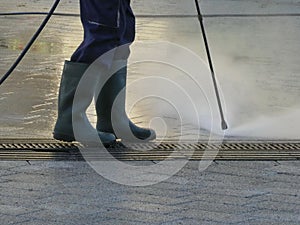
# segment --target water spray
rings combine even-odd
[[[211,74],[212,76],[213,83],[216,96],[219,109],[220,113],[221,120],[221,124],[222,130],[227,130],[228,128],[228,126],[225,120],[222,106],[217,83],[215,74],[212,60],[211,56],[208,42],[207,38],[203,21],[203,17],[201,11],[200,5],[198,1],[199,0],[195,0],[196,7],[198,15],[198,20],[199,20],[203,38],[207,55],[208,60]]]
[[[46,25],[56,9],[60,1],[61,0],[55,0],[54,4],[53,5],[48,13],[46,17],[38,29],[21,53],[14,63],[0,80],[0,84],[1,86],[4,82],[11,74],[22,60],[38,37]]]

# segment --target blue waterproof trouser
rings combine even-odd
[[[80,6],[81,20],[84,30],[84,39],[83,41],[71,57],[71,61],[91,64],[93,62],[99,57],[105,53],[121,45],[132,43],[134,41],[135,33],[135,18],[130,5],[130,0],[80,0]],[[128,51],[124,52],[122,58],[127,58],[129,55],[129,47]]]

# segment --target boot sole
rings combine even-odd
[[[73,142],[76,141],[74,137],[68,135],[56,133],[54,133],[53,136],[53,138],[59,141],[69,142]],[[103,143],[102,141],[102,143],[106,148],[108,147],[121,146],[121,144],[117,144],[119,143],[115,140],[113,141],[112,141],[108,143]],[[84,144],[91,145],[96,144],[97,147],[99,143],[95,143],[91,141],[92,142],[88,142]]]
[[[57,133],[54,133],[53,136],[53,138],[60,141],[69,142],[74,142],[75,140],[75,138],[71,136]]]
[[[99,130],[101,129],[97,130],[101,132],[111,133],[115,135],[116,137],[116,138],[121,140],[124,141],[132,142],[130,141],[136,142],[140,142],[138,141],[145,142],[149,142],[154,140],[158,137],[156,137],[156,133],[155,132],[151,130],[150,132],[150,136],[147,137],[135,136],[137,138],[133,140],[125,139],[127,138],[117,137],[116,135],[114,132],[115,131],[108,130],[110,131],[106,130]]]

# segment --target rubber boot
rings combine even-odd
[[[96,102],[97,122],[97,130],[99,131],[112,133],[119,139],[123,141],[128,141],[132,142],[141,140],[146,141],[154,140],[156,137],[155,131],[151,129],[142,128],[135,125],[128,117],[125,111],[125,100],[126,96],[125,92],[127,73],[127,67],[124,67],[112,75],[105,84],[100,92]]]
[[[53,133],[53,137],[58,140],[69,142],[75,141],[75,136],[74,136],[72,116],[73,104],[74,96],[79,83],[84,73],[89,66],[88,64],[66,61],[65,63],[61,79],[58,101],[58,116]],[[110,144],[114,143],[116,139],[114,135],[110,133],[98,132],[98,134],[103,144]],[[88,106],[88,103],[83,103],[84,106],[76,110],[78,114],[84,114]]]

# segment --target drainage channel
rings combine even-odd
[[[173,142],[153,143],[135,143],[127,144],[126,148],[119,145],[111,147],[107,149],[115,159],[126,161],[150,161],[148,160],[158,161],[168,159],[178,160],[188,158],[191,160],[201,160],[205,159],[210,160],[300,160],[300,141],[225,141],[221,144],[208,144],[204,141],[196,143],[177,143]],[[84,159],[80,150],[85,151],[79,143],[70,143],[58,142],[54,140],[42,139],[0,139],[0,160],[13,160],[17,161],[32,160],[54,160],[83,161]],[[109,160],[110,158],[101,149],[95,149],[92,151],[88,151],[88,154],[83,154],[91,160]]]

